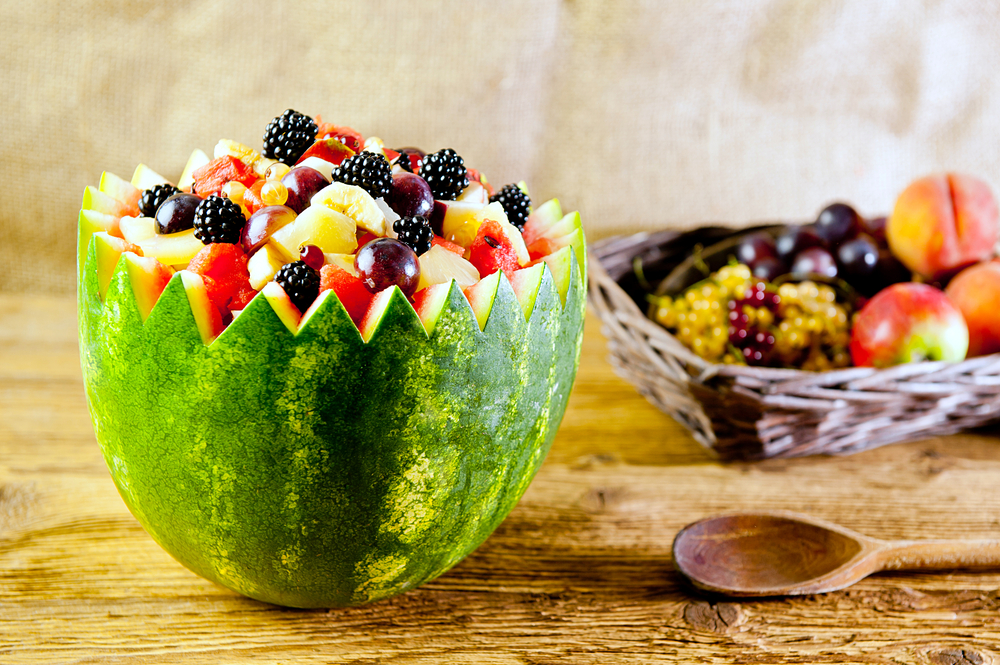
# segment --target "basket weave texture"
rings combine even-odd
[[[645,316],[647,292],[639,279],[655,284],[700,245],[709,245],[735,233],[732,229],[709,227],[686,233],[668,231],[611,237],[593,245],[589,276],[589,298],[594,311],[601,317],[613,367],[652,403],[687,427],[696,439],[725,459],[756,459],[824,454],[848,454],[891,443],[953,433],[1000,419],[1000,354],[978,357],[958,363],[918,362],[886,369],[856,368],[818,372],[709,363],[694,354],[669,332]]]

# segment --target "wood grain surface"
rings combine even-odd
[[[681,526],[714,513],[736,510],[789,510],[805,512],[879,538],[1000,538],[1000,444],[996,430],[896,445],[845,458],[817,458],[725,465],[716,462],[671,419],[649,405],[610,369],[596,318],[588,317],[581,369],[567,413],[547,462],[513,513],[478,551],[441,578],[401,597],[362,608],[325,611],[288,610],[251,601],[193,575],[166,555],[139,527],[116,493],[91,432],[78,364],[73,300],[0,294],[0,663],[475,663],[518,664],[699,662],[704,663],[1000,663],[1000,571],[876,575],[847,590],[820,596],[739,601],[704,596],[685,585],[670,562],[671,541]]]

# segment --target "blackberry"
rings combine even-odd
[[[152,218],[155,217],[157,210],[162,203],[175,194],[181,193],[180,189],[168,183],[162,183],[154,186],[143,191],[139,203],[140,210],[143,216]]]
[[[400,159],[399,162],[400,167],[409,172],[414,173],[418,173],[426,154],[423,150],[413,147],[405,147],[394,150],[408,157],[408,159]]]
[[[387,159],[382,153],[361,152],[346,159],[332,171],[332,180],[358,186],[364,189],[374,198],[384,197],[389,194],[393,182],[391,168]]]
[[[274,281],[281,286],[291,301],[301,312],[305,312],[317,297],[319,293],[320,281],[319,273],[303,261],[299,260],[282,266],[275,275]]]
[[[318,128],[314,120],[310,117],[288,108],[282,115],[275,118],[267,125],[263,138],[263,153],[265,157],[276,159],[290,166],[294,164],[315,140]]]
[[[455,200],[458,196],[469,184],[466,167],[462,158],[454,150],[447,148],[438,151],[425,157],[418,173],[427,181],[436,200]]]
[[[241,209],[238,205],[229,199],[216,195],[211,195],[200,203],[195,210],[194,221],[194,234],[203,244],[222,243],[236,244],[240,242],[242,231],[246,221]]]
[[[401,169],[410,173],[414,173],[412,162],[408,153],[399,151],[400,153],[396,161],[396,165],[398,165]]]
[[[515,184],[506,184],[499,191],[489,198],[489,203],[498,202],[502,205],[510,223],[516,227],[519,231],[523,231],[529,214],[531,210],[531,202],[529,196],[519,187]]]
[[[433,232],[429,220],[423,216],[413,216],[411,217],[402,217],[393,222],[393,229],[397,234],[398,240],[411,248],[418,255],[425,253],[432,247]]]

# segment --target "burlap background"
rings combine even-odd
[[[558,195],[568,207],[581,209],[590,238],[628,230],[780,218],[809,219],[830,199],[848,199],[866,213],[886,211],[905,182],[928,171],[967,170],[997,185],[1000,134],[1000,4],[986,1],[720,0],[661,2],[591,0],[364,2],[88,2],[5,0],[0,4],[2,88],[0,96],[0,290],[73,291],[75,226],[82,191],[106,169],[128,178],[139,160],[174,178],[194,146],[208,150],[225,136],[257,145],[266,122],[288,107],[353,126],[394,146],[453,147],[497,184],[525,178],[537,200]]]

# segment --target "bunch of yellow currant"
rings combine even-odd
[[[838,302],[833,287],[808,281],[775,286],[754,278],[747,265],[733,264],[722,268],[676,297],[653,296],[653,318],[670,331],[695,354],[709,362],[738,363],[767,366],[778,366],[820,371],[849,365],[850,314],[848,306]]]

